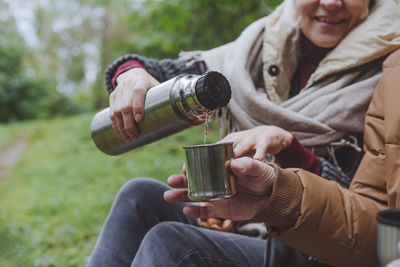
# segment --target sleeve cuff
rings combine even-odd
[[[144,66],[143,61],[143,57],[133,54],[129,54],[121,57],[115,60],[112,64],[107,67],[105,74],[105,80],[106,88],[109,93],[112,93],[115,87],[115,84],[113,84],[113,77],[117,77],[116,73],[119,68],[127,62],[132,61],[132,60],[138,62],[142,65]]]
[[[287,229],[294,226],[300,214],[300,208],[303,192],[303,187],[299,178],[296,173],[289,169],[283,169],[272,163],[269,164],[275,169],[275,178],[272,190],[271,196],[266,200],[265,204],[252,220],[256,222],[264,222],[268,228],[269,227],[277,228],[281,230]]]
[[[322,171],[322,166],[317,157],[310,151],[301,144],[295,136],[293,136],[292,142],[284,149],[282,151],[275,155],[275,157],[280,165],[284,168],[294,167],[303,169],[318,175],[320,175]]]
[[[112,79],[112,85],[115,90],[116,84],[116,80],[119,75],[133,68],[141,68],[146,69],[139,61],[135,60],[129,60],[118,67]]]

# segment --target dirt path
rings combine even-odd
[[[27,143],[24,139],[20,138],[11,147],[6,150],[2,151],[0,151],[0,180],[5,177],[5,176],[10,169],[18,162],[20,158],[27,148]]]

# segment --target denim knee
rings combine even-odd
[[[122,201],[125,202],[131,202],[132,200],[141,201],[149,201],[153,200],[155,196],[159,197],[167,189],[166,185],[156,180],[149,178],[135,178],[124,183],[118,192],[116,198],[116,202]]]
[[[180,222],[169,221],[165,221],[157,224],[150,229],[146,234],[142,242],[143,242],[145,247],[152,248],[160,246],[168,250],[182,253],[191,247],[189,244],[192,240],[189,241],[187,231],[191,232],[191,231],[195,226],[188,224]]]
[[[161,222],[154,226],[146,235],[148,239],[153,240],[167,242],[171,241],[176,242],[176,238],[177,238],[181,235],[177,235],[177,233],[183,234],[186,230],[186,227],[195,227],[188,224],[180,222],[170,221],[164,221],[166,222]]]

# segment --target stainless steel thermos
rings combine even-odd
[[[218,109],[227,105],[231,97],[231,89],[228,81],[222,74],[213,71],[202,75],[184,74],[171,79],[151,88],[147,91],[144,108],[144,120],[136,125],[139,131],[139,138],[133,141],[127,142],[117,137],[112,129],[109,111],[109,107],[96,114],[91,123],[91,135],[97,147],[106,154],[113,155],[117,155],[147,144],[181,131],[190,127],[204,122],[206,113]]]

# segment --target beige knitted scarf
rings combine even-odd
[[[269,100],[269,96],[264,88],[256,86],[252,77],[257,76],[251,73],[249,62],[254,62],[258,60],[249,58],[249,56],[259,57],[260,45],[264,31],[264,20],[260,20],[247,28],[236,41],[215,49],[197,54],[189,54],[198,59],[199,55],[206,62],[208,69],[218,71],[224,74],[230,82],[232,89],[232,98],[222,116],[222,121],[228,124],[228,132],[249,129],[261,125],[276,125],[295,134],[302,143],[307,146],[320,146],[336,141],[350,132],[363,132],[364,116],[373,92],[381,75],[379,70],[357,71],[338,76],[336,75],[303,91],[295,97],[277,104]],[[190,56],[187,53],[181,56]]]

